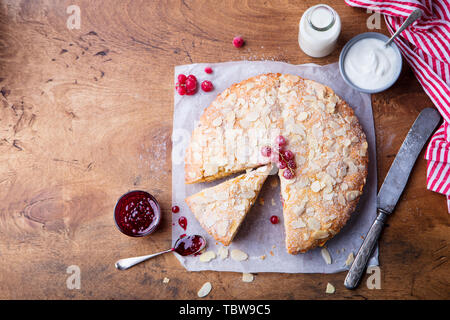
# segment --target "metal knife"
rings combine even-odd
[[[421,112],[412,126],[390,168],[377,196],[377,217],[373,223],[356,256],[345,279],[344,284],[346,288],[353,289],[357,287],[373,250],[379,237],[388,215],[392,213],[405,187],[412,169],[415,163],[417,158],[426,142],[433,132],[439,123],[441,118],[436,109],[432,108],[426,108]]]

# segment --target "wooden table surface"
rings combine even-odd
[[[344,274],[257,274],[253,283],[243,283],[239,273],[198,272],[188,274],[173,255],[165,255],[124,272],[115,271],[113,263],[119,258],[163,250],[171,246],[171,144],[174,66],[196,62],[220,62],[234,60],[277,60],[296,64],[312,62],[322,64],[336,62],[341,48],[352,36],[369,31],[365,23],[370,15],[363,10],[346,6],[343,1],[326,1],[338,11],[342,20],[342,31],[338,48],[327,58],[314,59],[303,54],[297,44],[298,20],[307,8],[322,1],[268,1],[258,0],[236,1],[133,1],[129,0],[75,1],[41,0],[37,1],[0,0],[0,183],[0,299],[196,299],[198,290],[204,282],[210,281],[214,287],[207,299],[449,299],[449,219],[444,196],[426,190],[426,162],[422,152],[399,204],[382,236],[380,245],[381,289],[368,289],[366,285],[367,274],[358,290],[350,291],[343,286]],[[390,90],[372,96],[377,142],[378,181],[380,185],[408,130],[422,108],[433,106],[409,68],[405,66],[400,79]],[[158,198],[163,208],[163,222],[156,234],[144,239],[124,237],[115,227],[112,214],[116,199],[131,188],[147,190]],[[73,3],[80,7],[81,29],[67,29],[67,7]],[[67,289],[67,268],[75,264],[81,269],[81,289]],[[232,38],[239,33],[246,39],[246,46],[238,50],[231,45]],[[328,281],[336,287],[335,295],[324,294]],[[387,33],[382,19],[380,32]],[[168,285],[161,282],[164,277],[170,278]]]

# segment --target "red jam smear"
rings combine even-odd
[[[187,226],[187,221],[186,217],[183,216],[179,218],[178,222],[181,227],[185,230],[186,230]]]
[[[202,237],[197,235],[192,235],[194,236],[185,236],[177,240],[177,245],[174,249],[174,251],[183,256],[187,256],[196,253],[203,246],[205,242],[203,238]]]
[[[159,223],[160,217],[160,208],[155,198],[145,191],[131,191],[120,198],[115,208],[115,220],[118,227],[124,234],[131,236],[138,237],[148,235],[156,228]]]

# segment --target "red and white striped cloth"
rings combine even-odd
[[[444,119],[443,123],[433,136],[427,148],[425,157],[428,161],[427,166],[427,189],[446,195],[448,208],[450,214],[450,0],[389,0],[385,1],[377,0],[344,0],[348,5],[357,7],[368,8],[375,12],[384,14],[386,24],[390,33],[393,34],[401,25],[414,9],[419,9],[423,11],[422,17],[401,33],[401,37],[397,37],[395,41],[414,72],[418,80]]]

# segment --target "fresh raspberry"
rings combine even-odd
[[[279,220],[278,216],[274,215],[270,217],[270,222],[273,224],[278,224]]]
[[[177,78],[178,79],[178,83],[183,84],[185,84],[185,82],[187,78],[184,74],[179,74]]]
[[[285,159],[286,160],[288,161],[293,159],[294,158],[294,154],[293,152],[289,150],[285,150],[283,153],[283,155]]]
[[[194,75],[190,75],[186,78],[189,79],[197,83],[197,79]]]
[[[176,89],[179,95],[185,95],[187,92],[185,86],[177,85]]]
[[[204,69],[205,73],[210,74],[213,72],[212,68],[211,67],[207,67]]]
[[[286,144],[286,139],[281,135],[279,136],[275,139],[276,146],[277,145],[281,148],[285,146]]]
[[[271,148],[268,146],[264,146],[263,148],[262,146],[261,153],[264,157],[270,157],[272,149],[271,151]]]
[[[283,176],[284,178],[289,180],[293,178],[294,178],[294,174],[293,171],[292,171],[288,169],[287,169],[283,171]]]
[[[239,48],[243,46],[244,45],[244,41],[242,37],[240,36],[236,36],[233,40],[233,45],[237,48]]]
[[[287,164],[289,168],[294,169],[296,168],[296,163],[294,159],[290,159],[292,160],[289,160]]]
[[[201,85],[202,90],[206,92],[212,91],[214,88],[213,83],[212,85],[211,81],[206,80],[202,82]]]
[[[178,213],[180,209],[178,206],[173,206],[171,210],[172,210],[173,213]]]
[[[278,164],[278,167],[281,169],[285,169],[287,167],[287,163],[283,160],[281,159]]]
[[[186,87],[186,90],[189,91],[193,91],[195,90],[197,86],[197,82],[196,81],[189,78],[187,78],[185,83]]]

